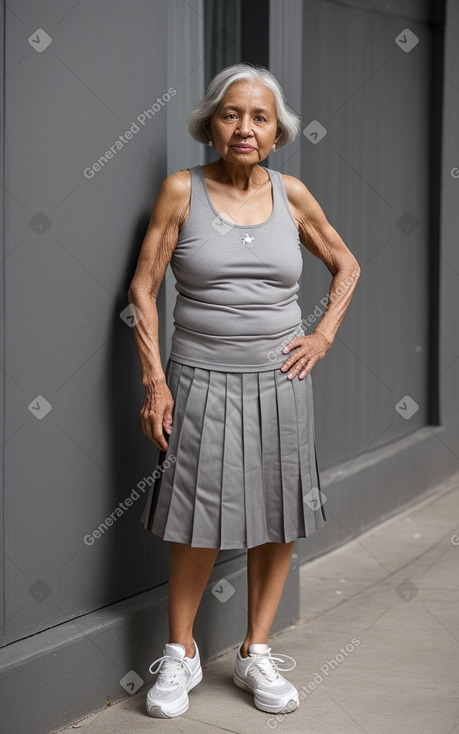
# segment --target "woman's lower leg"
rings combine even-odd
[[[170,547],[169,600],[168,618],[169,622],[169,642],[184,644],[186,657],[194,657],[193,628],[195,617],[217,556],[219,548],[196,548],[185,544],[172,542]]]
[[[268,543],[248,549],[247,568],[248,598],[248,616],[247,635],[241,646],[241,655],[248,656],[248,648],[251,643],[267,643],[271,628],[276,615],[290,566],[294,541],[288,543]]]

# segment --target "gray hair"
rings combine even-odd
[[[188,129],[192,137],[199,142],[207,144],[209,137],[206,127],[229,86],[238,81],[258,81],[269,88],[272,92],[275,100],[278,128],[280,135],[275,147],[279,149],[291,143],[297,135],[301,126],[300,116],[287,106],[282,88],[271,72],[264,67],[245,63],[240,63],[225,68],[212,79],[203,98],[192,109],[188,118]]]

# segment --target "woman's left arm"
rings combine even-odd
[[[343,319],[355,289],[360,273],[360,268],[357,260],[347,247],[340,236],[327,220],[321,207],[303,183],[292,176],[283,175],[283,180],[294,219],[297,225],[301,242],[312,254],[322,260],[332,275],[332,279],[322,318],[312,335],[293,338],[284,349],[284,353],[295,350],[282,367],[283,372],[289,370],[287,377],[293,379],[297,373],[301,380],[309,373],[316,362],[323,357],[332,344],[339,326]]]

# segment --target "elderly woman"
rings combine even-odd
[[[272,151],[291,143],[299,131],[300,119],[286,104],[282,90],[268,69],[240,63],[219,72],[187,120],[192,138],[215,148],[220,158],[214,163],[176,172],[163,179],[128,294],[139,318],[134,329],[146,394],[141,413],[142,430],[158,450],[159,477],[151,488],[141,521],[146,529],[170,542],[169,637],[161,656],[149,668],[160,675],[146,696],[149,715],[162,718],[178,716],[189,708],[188,692],[203,679],[193,623],[219,549],[247,549],[248,597],[247,633],[236,655],[233,682],[253,694],[256,707],[267,712],[289,712],[299,705],[298,690],[278,672],[294,668],[277,666],[268,641],[290,564],[294,539],[310,535],[326,524],[315,453],[311,369],[328,351],[348,306],[359,275],[359,265],[302,181],[260,165]],[[305,336],[297,299],[298,281],[302,268],[302,245],[325,264],[332,276],[326,311],[314,332]],[[164,373],[160,357],[156,298],[169,261],[176,279],[177,294],[171,352]]]

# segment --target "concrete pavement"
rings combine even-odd
[[[459,734],[459,474],[430,492],[416,505],[365,533],[349,543],[301,567],[301,619],[296,625],[270,637],[271,654],[284,653],[296,659],[296,668],[284,674],[300,692],[300,707],[292,713],[276,716],[259,711],[253,704],[253,695],[236,687],[231,679],[236,651],[232,649],[205,664],[203,681],[190,692],[190,706],[186,714],[171,720],[151,719],[144,709],[146,692],[156,677],[141,691],[61,730],[62,734],[127,734],[147,732],[202,734],[229,732],[244,734],[273,731],[286,734]],[[157,650],[152,658],[161,656],[163,650]]]

